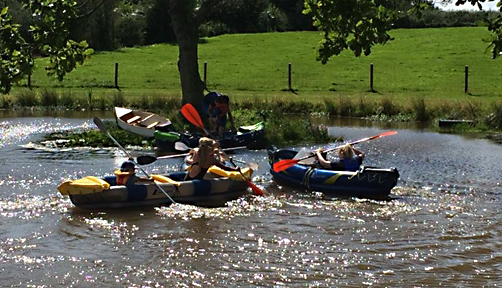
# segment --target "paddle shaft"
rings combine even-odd
[[[94,117],[94,123],[97,125],[101,132],[107,134],[107,135],[117,146],[121,148],[121,149],[137,167],[149,178],[150,178],[149,174],[139,165],[133,159],[127,151],[107,130],[100,118],[96,117]],[[165,194],[172,203],[176,204],[176,202],[172,197],[167,194],[168,193],[154,181],[153,182],[156,186],[158,188]]]
[[[273,170],[277,173],[287,169],[300,162],[301,161],[315,156],[315,154],[313,154],[297,159],[287,159],[281,160],[273,164]],[[397,134],[397,131],[390,131],[388,132],[384,132],[380,134],[373,136],[365,138],[348,143],[349,145],[353,145],[374,139],[386,136]],[[348,144],[344,144],[340,146],[333,148],[325,150],[324,152],[328,152],[339,149],[343,147]]]
[[[238,170],[241,175],[248,185],[252,190],[254,194],[261,196],[263,196],[263,191],[257,186],[253,183],[252,184],[251,180],[246,177],[242,172],[240,168],[238,168]],[[233,167],[237,167],[237,166],[233,161],[233,159],[230,159],[230,163],[231,163],[235,166]]]
[[[158,157],[156,158],[157,160],[162,159],[167,159],[179,157],[186,156],[190,154],[191,153],[184,153],[182,154],[170,155]],[[236,147],[221,149],[223,151],[229,151],[242,149],[246,149],[248,147],[244,146],[238,146],[240,147]]]
[[[354,145],[371,140],[381,137],[397,134],[397,131],[389,131],[391,132],[386,132],[373,136],[361,139],[348,143],[350,146]],[[336,147],[324,150],[323,152],[329,152],[340,149],[346,145],[348,144],[345,144]],[[297,159],[299,163],[301,161],[312,157],[316,155],[309,155],[304,157]]]

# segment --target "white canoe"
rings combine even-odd
[[[135,110],[127,108],[119,107],[115,107],[114,110],[116,120],[119,127],[132,133],[140,135],[144,137],[154,137],[155,127],[160,126],[166,126],[171,124],[170,120],[166,118],[153,113],[139,110]]]

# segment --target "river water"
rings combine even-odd
[[[424,130],[399,128],[399,134],[360,144],[359,148],[366,153],[365,164],[369,166],[398,167],[401,177],[390,201],[375,201],[356,199],[325,199],[318,193],[307,193],[276,185],[271,179],[265,151],[238,151],[233,158],[257,162],[261,165],[252,180],[267,192],[267,197],[246,196],[221,208],[211,209],[176,204],[168,207],[102,211],[88,211],[75,208],[69,200],[60,196],[55,187],[65,179],[111,174],[126,157],[118,149],[32,149],[28,143],[41,140],[44,134],[67,129],[90,129],[92,115],[83,114],[81,118],[36,117],[12,117],[4,114],[0,121],[0,287],[316,287],[484,287],[499,287],[502,282],[502,219],[500,211],[502,194],[501,179],[502,147],[485,140],[471,139]],[[376,126],[359,127],[338,125],[330,127],[330,133],[354,140],[377,134],[387,130]],[[176,170],[182,162],[179,158],[157,162],[146,167],[147,171],[158,173]],[[150,152],[133,150],[132,154],[141,155]]]

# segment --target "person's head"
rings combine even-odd
[[[348,159],[353,158],[354,153],[352,148],[350,144],[346,144],[341,148],[339,150],[339,158],[342,159]]]
[[[224,104],[229,104],[229,97],[226,95],[222,95],[218,97],[221,102],[219,103]]]
[[[133,161],[129,160],[125,161],[124,161],[121,166],[120,169],[121,172],[131,172],[131,173],[135,172],[135,165]]]
[[[223,104],[224,102],[223,103],[224,99],[223,101],[222,96],[220,96],[216,98],[214,102],[216,104]]]
[[[199,140],[199,161],[201,165],[205,166],[206,161],[210,161],[208,159],[210,155],[213,155],[215,148],[215,142],[213,139],[206,137],[201,137]]]

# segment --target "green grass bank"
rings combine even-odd
[[[486,27],[417,29],[401,29],[392,31],[390,35],[396,39],[385,45],[374,47],[371,56],[356,58],[348,50],[333,59],[325,66],[315,60],[315,48],[321,36],[316,32],[301,32],[225,35],[206,39],[199,45],[200,71],[203,76],[203,62],[207,63],[207,85],[209,89],[219,91],[229,95],[239,108],[289,113],[317,113],[342,116],[371,117],[385,120],[390,119],[428,121],[438,118],[465,119],[475,119],[497,129],[502,127],[500,120],[502,81],[499,60],[492,60],[482,39],[488,36]],[[136,106],[146,109],[161,110],[177,109],[181,98],[177,63],[178,47],[171,45],[164,44],[95,54],[91,59],[71,73],[62,83],[45,76],[46,59],[38,59],[31,83],[33,90],[17,86],[11,94],[2,96],[0,106],[6,108],[21,106],[61,106],[70,108],[107,109],[116,105]],[[292,66],[292,92],[288,90],[288,63]],[[370,91],[370,67],[373,63],[374,91]],[[118,90],[114,88],[115,63],[118,63]],[[465,94],[465,66],[468,65],[468,90]]]

